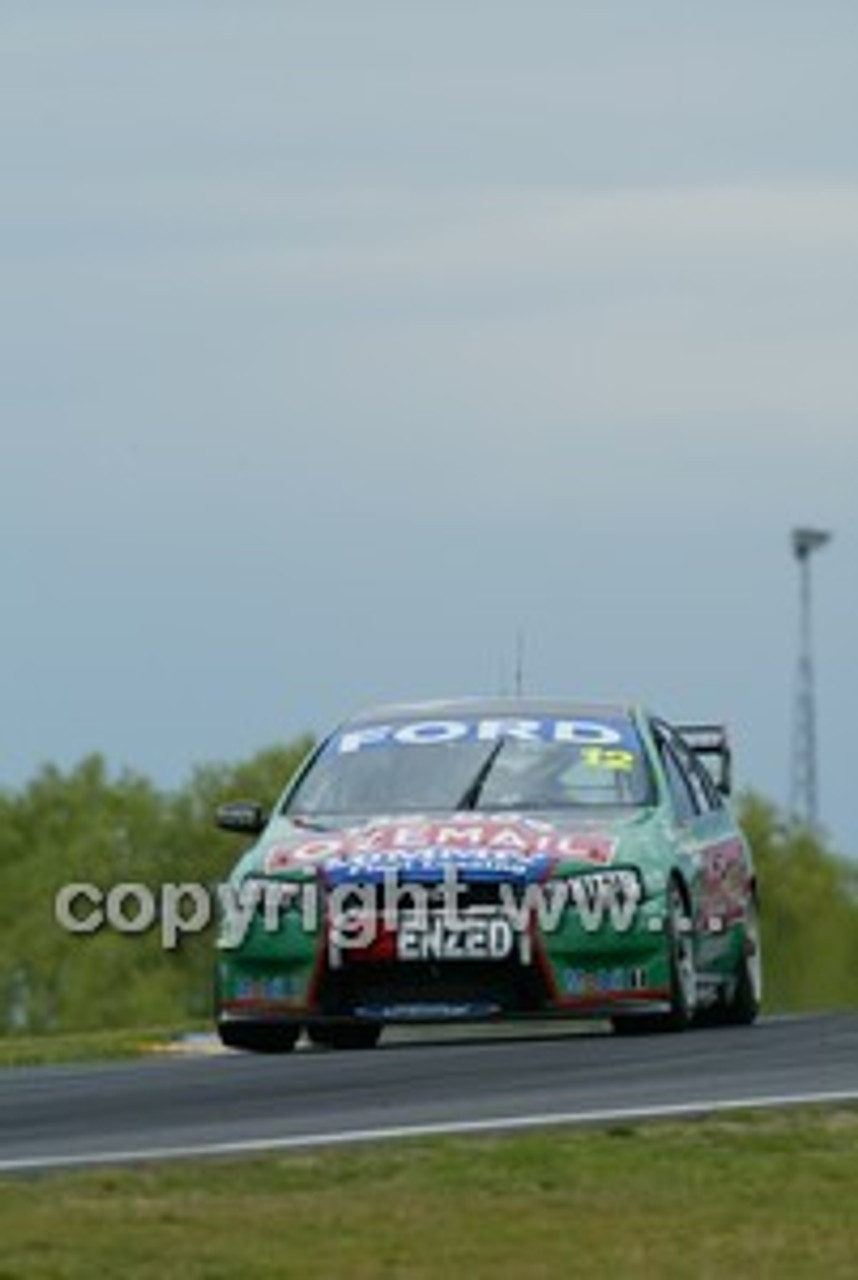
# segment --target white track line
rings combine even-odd
[[[492,1134],[564,1126],[601,1125],[631,1122],[704,1117],[721,1113],[786,1107],[858,1102],[858,1089],[846,1091],[820,1092],[722,1101],[658,1105],[642,1107],[431,1123],[282,1137],[112,1151],[74,1155],[51,1155],[0,1160],[0,1173],[20,1173],[51,1169],[58,1170],[181,1159],[243,1156],[353,1144],[443,1136]]]

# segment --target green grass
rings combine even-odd
[[[27,1036],[16,1034],[0,1036],[0,1066],[29,1066],[129,1058],[156,1051],[161,1047],[169,1044],[183,1033],[176,1028],[131,1028],[75,1033],[64,1033]]]
[[[858,1248],[858,1109],[753,1114],[684,1124],[655,1124],[469,1141],[453,1138],[247,1160],[56,1175],[0,1182],[0,1280],[30,1276],[45,1280],[120,1274],[124,1279],[259,1280],[270,1277],[469,1277],[675,1277],[854,1277]]]

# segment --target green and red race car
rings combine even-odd
[[[223,889],[217,964],[216,1025],[226,1046],[263,1052],[288,1051],[303,1029],[313,1042],[339,1048],[371,1047],[388,1023],[539,1017],[609,1018],[617,1032],[680,1030],[695,1022],[752,1023],[761,1003],[761,964],[756,882],[750,850],[729,806],[730,750],[723,727],[706,724],[675,726],[640,708],[542,699],[498,698],[395,705],[363,713],[342,725],[315,748],[270,814],[253,801],[235,801],[217,811],[220,827],[255,837]]]

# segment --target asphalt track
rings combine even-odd
[[[195,1155],[220,1155],[438,1132],[481,1132],[556,1124],[609,1122],[640,1116],[700,1114],[715,1109],[810,1101],[858,1101],[858,1014],[762,1019],[754,1028],[698,1030],[682,1034],[619,1039],[606,1032],[564,1026],[489,1038],[458,1031],[441,1042],[427,1034],[406,1040],[394,1036],[375,1051],[302,1050],[280,1058],[227,1053],[218,1056],[160,1057],[115,1064],[0,1070],[0,1174]]]

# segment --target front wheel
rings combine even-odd
[[[693,924],[679,883],[674,878],[668,886],[665,920],[670,976],[670,1010],[665,1013],[630,1015],[618,1015],[611,1020],[615,1034],[628,1035],[681,1031],[687,1028],[693,1020],[697,1004],[697,976]]]
[[[308,1037],[313,1045],[345,1050],[368,1049],[375,1047],[379,1039],[382,1028],[380,1023],[370,1022],[325,1023],[310,1024],[307,1029]]]
[[[254,1023],[239,1021],[226,1021],[218,1024],[218,1033],[222,1043],[225,1047],[251,1052],[269,1054],[278,1054],[290,1052],[295,1047],[300,1030],[299,1024],[289,1023],[264,1022]]]

